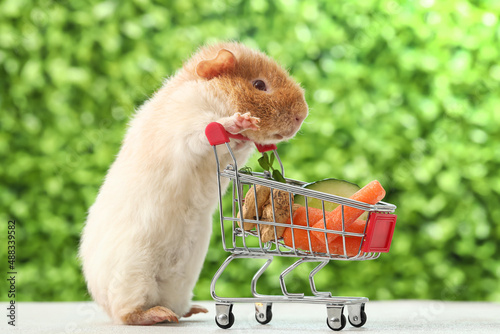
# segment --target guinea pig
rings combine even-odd
[[[119,153],[108,171],[94,204],[90,207],[80,242],[79,255],[88,289],[92,297],[115,322],[133,325],[147,325],[163,322],[178,322],[179,318],[207,311],[204,307],[191,305],[192,291],[197,281],[208,249],[212,228],[212,217],[217,205],[217,186],[214,153],[204,134],[205,127],[212,121],[220,122],[229,133],[245,135],[250,141],[231,139],[230,143],[239,164],[243,165],[254,150],[253,142],[261,144],[275,143],[292,138],[298,131],[308,112],[303,90],[277,63],[264,54],[233,41],[201,47],[174,76],[166,80],[161,88],[137,110],[130,123]],[[232,161],[228,153],[219,153],[220,165],[225,166]],[[222,180],[223,191],[228,187],[228,180]]]

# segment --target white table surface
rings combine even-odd
[[[8,318],[4,315],[0,328],[0,333],[149,333],[223,333],[228,334],[251,333],[335,333],[326,326],[326,305],[278,303],[272,305],[273,315],[272,321],[266,325],[256,323],[253,304],[243,303],[234,304],[233,311],[235,322],[231,328],[226,330],[218,328],[214,321],[216,304],[212,301],[195,302],[209,309],[209,313],[197,315],[182,320],[177,324],[162,324],[151,326],[127,326],[113,324],[102,310],[93,302],[20,302],[16,304],[16,328],[7,325]],[[354,328],[348,323],[341,332],[392,333],[500,333],[500,304],[481,302],[451,302],[424,300],[401,300],[397,301],[371,301],[366,304],[367,322],[362,328]],[[7,303],[1,303],[5,315]],[[343,312],[347,317],[347,309]]]

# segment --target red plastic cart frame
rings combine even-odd
[[[389,252],[391,244],[395,226],[397,218],[397,215],[391,214],[372,212],[369,217],[368,224],[365,239],[363,243],[362,250],[364,252]]]
[[[223,125],[217,122],[212,122],[207,125],[205,132],[207,138],[209,142],[212,146],[224,144],[229,142],[231,138],[242,140],[248,140],[250,139],[240,134],[234,134],[228,133],[225,129]],[[275,150],[277,148],[275,144],[265,145],[257,144],[256,142],[256,146],[259,152],[263,153],[268,151]]]

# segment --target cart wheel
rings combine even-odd
[[[363,309],[360,314],[360,322],[357,318],[357,316],[354,316],[351,322],[351,315],[349,315],[348,319],[350,324],[355,327],[361,327],[365,324],[367,320],[367,316]]]
[[[256,304],[256,310],[255,317],[257,321],[258,322],[263,325],[264,325],[270,322],[272,318],[272,304],[270,303],[268,304],[264,304],[265,308],[265,314],[259,310],[261,309],[258,305],[260,304]]]
[[[328,318],[327,317],[326,322],[329,328],[335,331],[339,331],[343,329],[346,325],[347,321],[346,322],[346,318],[343,314],[341,315],[340,324],[338,318],[337,318],[332,321],[332,320]]]
[[[234,315],[231,311],[228,315],[224,314],[221,314],[217,316],[215,316],[215,321],[218,326],[223,329],[229,329],[233,325],[235,320]]]

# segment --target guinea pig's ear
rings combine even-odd
[[[208,80],[219,76],[232,70],[236,67],[236,58],[233,53],[226,49],[221,49],[218,53],[216,57],[210,60],[204,60],[198,63],[195,70],[197,75]]]

